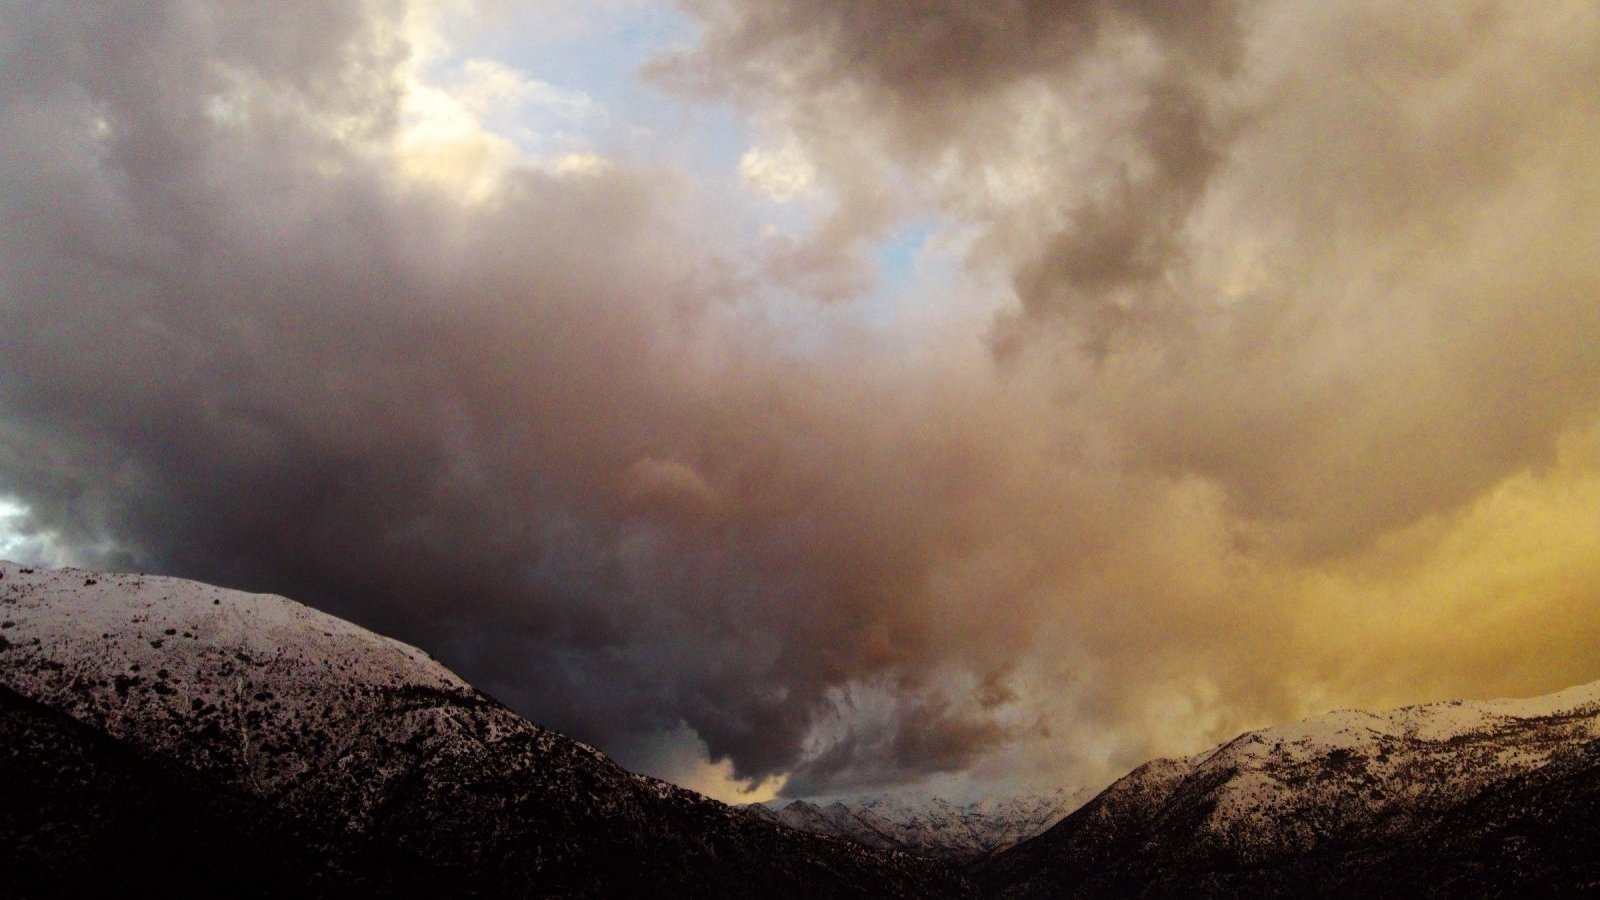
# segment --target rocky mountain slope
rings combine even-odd
[[[1341,712],[1244,735],[1208,753],[1145,764],[1041,834],[963,868],[783,827],[784,816],[810,817],[861,843],[918,849],[1011,838],[990,817],[1020,831],[1054,815],[1055,794],[1014,809],[885,798],[748,813],[617,767],[595,750],[533,725],[466,684],[420,651],[278,597],[239,593],[175,579],[0,565],[0,896],[661,896],[952,897],[1545,895],[1600,887],[1600,683],[1533,700],[1433,704],[1381,714]]]
[[[1600,855],[1592,851],[1600,825],[1600,683],[1533,700],[1431,704],[1381,714],[1341,711],[1292,725],[1248,733],[1210,752],[1179,760],[1156,760],[1137,769],[1049,831],[988,863],[982,876],[993,893],[1008,896],[1107,896],[1286,895],[1351,896],[1482,895],[1559,892],[1600,886]]]
[[[970,859],[994,852],[1040,834],[1086,800],[1084,792],[1062,789],[1010,797],[991,797],[965,804],[922,793],[872,795],[817,803],[805,800],[775,801],[746,807],[750,812],[794,829],[846,839],[869,847],[898,850],[921,856],[949,859]]]
[[[77,895],[115,885],[120,893],[520,896],[939,896],[963,893],[961,876],[935,863],[788,830],[666,783],[624,772],[595,750],[532,724],[477,691],[420,651],[279,597],[240,593],[171,578],[35,569],[0,562],[0,835],[0,894]]]

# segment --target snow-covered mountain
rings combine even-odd
[[[956,859],[977,857],[1003,849],[1041,833],[1088,799],[1086,791],[1061,789],[1012,796],[994,796],[963,804],[923,792],[869,795],[818,803],[805,800],[778,800],[746,807],[752,812],[792,828],[847,839],[868,847],[899,850],[922,856]]]
[[[1433,704],[1381,714],[1341,712],[1244,735],[1205,754],[1145,764],[1035,838],[989,853],[968,869],[859,844],[965,856],[1016,840],[1077,803],[1066,793],[962,806],[927,797],[882,797],[745,812],[617,767],[595,750],[532,724],[477,691],[418,650],[278,597],[239,593],[170,578],[37,569],[0,562],[0,896],[192,895],[233,896],[972,896],[1287,896],[1542,895],[1600,888],[1600,683],[1533,700]]]
[[[1247,733],[1203,755],[1150,762],[1129,774],[1048,832],[989,862],[985,875],[993,891],[1010,896],[1382,895],[1546,893],[1600,887],[1600,732],[1599,683],[1536,699],[1438,703],[1376,714],[1343,710],[1290,725]]]
[[[0,895],[148,892],[165,883],[212,894],[437,895],[932,896],[961,892],[961,877],[939,864],[783,829],[673,785],[627,773],[593,749],[532,724],[477,691],[418,650],[276,596],[246,594],[170,578],[0,565]]]

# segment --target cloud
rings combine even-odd
[[[788,143],[776,150],[751,149],[740,158],[739,173],[746,184],[778,203],[787,203],[809,194],[816,172],[797,145]]]
[[[718,785],[750,780],[797,795],[966,774],[1000,783],[1107,779],[1150,754],[1195,750],[1233,730],[1322,708],[1549,689],[1600,676],[1592,666],[1600,316],[1593,256],[1600,113],[1592,7],[1294,3],[757,3],[690,2],[703,42],[653,66],[656,82],[735,104],[771,151],[744,176],[761,187],[814,191],[815,229],[782,248],[741,239],[707,207],[735,201],[665,165],[518,144],[516,104],[584,116],[587,102],[500,63],[442,66],[433,5],[150,3],[122,8],[27,4],[0,25],[0,492],[29,511],[11,526],[93,561],[288,593],[418,643],[520,710],[631,760]],[[936,222],[960,280],[917,287],[916,303],[1000,312],[898,317],[887,335],[848,305],[875,246],[907,222]],[[428,121],[451,128],[423,155],[416,130]]]
[[[833,141],[928,178],[925,200],[988,228],[973,255],[1010,276],[1019,304],[991,333],[1000,356],[1072,348],[1061,379],[1100,416],[1124,420],[1129,459],[1221,480],[1247,513],[1305,529],[1306,544],[1331,547],[1465,499],[1541,455],[1595,398],[1585,343],[1597,325],[1579,245],[1590,217],[1586,200],[1560,194],[1596,162],[1584,139],[1594,96],[1559,73],[1585,63],[1573,37],[1595,26],[1589,10],[1564,3],[1534,18],[1513,16],[1493,2],[1425,12],[1376,3],[1330,13],[1294,3],[1214,4],[1203,10],[1156,4],[752,4],[696,3],[710,24],[704,47],[661,68],[734,93],[821,148]],[[854,165],[820,149],[818,179],[849,196]],[[1547,372],[1534,408],[1510,401],[1531,367]],[[1472,372],[1479,389],[1430,380],[1446,371]],[[1519,335],[1515,363],[1504,363],[1501,326]],[[1526,59],[1529,42],[1549,38],[1558,49],[1536,61]],[[1251,251],[1249,289],[1239,282],[1239,248]],[[1339,483],[1335,490],[1307,486],[1306,475]]]
[[[1127,306],[1157,304],[1150,296],[1176,253],[1177,231],[1204,188],[1232,121],[1210,89],[1238,66],[1243,40],[1236,3],[1076,3],[1026,2],[1001,5],[947,0],[913,3],[748,3],[708,0],[686,4],[708,23],[700,49],[656,63],[656,76],[685,90],[733,97],[798,135],[821,170],[816,177],[839,197],[838,210],[818,235],[818,246],[835,253],[847,253],[856,241],[878,239],[896,210],[928,201],[979,219],[1016,216],[1005,227],[1015,255],[1013,276],[1027,312],[1089,320],[1087,340],[1100,345],[1127,320],[1156,314]],[[896,164],[931,178],[922,191],[894,189]]]

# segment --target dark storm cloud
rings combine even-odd
[[[1016,738],[1015,731],[992,720],[967,713],[946,697],[936,696],[928,700],[901,703],[889,719],[855,725],[794,771],[784,785],[783,794],[799,797],[872,790],[886,784],[903,784],[929,772],[959,772],[967,769],[982,756]]]
[[[707,23],[707,31],[696,53],[657,64],[663,71],[729,92],[780,85],[820,94],[843,82],[872,93],[874,102],[886,103],[896,125],[918,136],[937,139],[939,130],[959,126],[959,119],[1016,82],[1035,77],[1052,78],[1071,74],[1106,31],[1130,29],[1151,35],[1182,64],[1228,68],[1238,54],[1234,2],[1051,2],[1047,0],[983,3],[972,0],[915,0],[901,3],[834,0],[756,4],[729,0],[690,0],[685,4]]]
[[[401,45],[387,13],[348,3],[301,8],[162,3],[112,10],[32,5],[7,18],[0,166],[6,171],[0,457],[5,491],[26,500],[37,522],[105,561],[293,594],[425,645],[528,713],[606,746],[686,722],[743,777],[791,770],[830,687],[895,667],[913,670],[936,660],[914,595],[942,526],[913,524],[943,490],[922,480],[965,440],[880,414],[906,404],[892,385],[786,355],[738,310],[743,283],[688,234],[671,175],[611,169],[573,179],[515,171],[493,205],[466,206],[396,180],[363,146],[395,129]],[[917,453],[919,469],[905,470],[883,453],[891,445]]]

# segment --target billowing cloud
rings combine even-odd
[[[1594,278],[1581,249],[1595,217],[1584,184],[1596,161],[1587,144],[1596,94],[1562,73],[1587,72],[1592,9],[1567,3],[1526,18],[1490,2],[1416,11],[1375,4],[1333,12],[1300,4],[930,3],[701,4],[711,35],[698,55],[662,64],[669,77],[697,73],[826,145],[931,175],[922,188],[949,215],[989,226],[974,254],[1009,275],[1020,305],[992,334],[1003,355],[1027,345],[1069,345],[1090,371],[1062,373],[1076,395],[1097,394],[1094,416],[1126,419],[1130,458],[1222,480],[1247,512],[1307,529],[1310,543],[1337,543],[1464,499],[1549,451],[1575,411],[1594,409]],[[1546,390],[1530,403],[1513,401],[1531,368],[1542,370]],[[829,173],[842,195],[861,191],[848,171]],[[1339,489],[1305,484],[1307,463]],[[1449,371],[1482,383],[1469,391]]]
[[[1189,751],[1241,727],[1335,706],[1541,690],[1600,677],[1589,649],[1600,626],[1600,273],[1589,258],[1600,221],[1600,15],[1589,5],[1228,3],[688,2],[701,42],[650,66],[657,83],[740,110],[757,147],[725,172],[779,200],[804,195],[808,230],[775,252],[705,212],[762,199],[695,182],[688,171],[518,129],[599,114],[584,92],[482,57],[439,69],[435,3],[250,4],[172,1],[120,8],[20,3],[0,18],[0,490],[16,546],[70,548],[79,558],[288,593],[416,642],[532,717],[671,775],[704,750],[721,780],[786,778],[789,793],[824,793],[961,773],[993,783],[1106,779],[1149,753]],[[890,286],[931,312],[881,325],[849,305],[874,250],[907,222],[934,222],[956,279]]]

